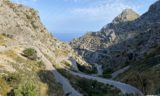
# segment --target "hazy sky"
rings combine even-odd
[[[103,26],[112,21],[112,19],[116,16],[121,13],[122,10],[127,8],[131,8],[140,14],[142,14],[147,11],[150,5],[156,1],[157,0],[11,0],[18,3],[22,3],[26,5],[34,8],[39,11],[39,14],[43,23],[48,29],[51,32],[58,38],[63,41],[67,41],[79,36],[83,35],[85,32],[90,31],[96,31],[100,30]]]

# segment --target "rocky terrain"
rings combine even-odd
[[[92,70],[92,66],[85,62],[81,57],[76,54],[70,46],[55,39],[47,30],[41,22],[40,18],[35,10],[26,6],[18,4],[15,4],[8,0],[0,0],[0,96],[62,96],[70,91],[77,92],[61,74],[59,74],[53,66],[59,66],[57,65],[66,66],[64,67],[74,71],[78,70],[72,65],[71,57],[74,60],[88,72]],[[52,59],[54,62],[51,63],[49,59]],[[68,88],[64,88],[64,86],[67,87]]]
[[[79,55],[67,44],[59,41],[50,33],[47,30],[41,22],[39,15],[38,17],[38,12],[33,9],[23,5],[15,4],[8,0],[0,0],[0,96],[94,96],[116,96],[121,96],[127,94],[143,96],[142,92],[136,88],[130,85],[116,81],[102,78],[98,77],[97,76],[95,69],[92,64],[87,62]],[[92,75],[85,75],[88,74],[94,74]],[[102,72],[97,72],[100,74]]]
[[[160,53],[160,30],[159,25],[160,17],[160,1],[158,1],[149,8],[148,12],[140,16],[131,9],[126,9],[109,24],[104,27],[98,32],[91,32],[80,38],[76,39],[69,44],[61,42],[50,33],[41,22],[38,12],[32,8],[19,4],[15,4],[8,0],[0,0],[0,96],[121,96],[125,95],[138,96],[144,96],[144,94],[159,94],[160,86],[159,82],[160,78],[160,69],[159,65],[160,59],[159,55]]]
[[[160,27],[159,29],[160,23],[160,1],[158,0],[154,4],[150,6],[149,10],[147,12],[140,16],[135,12],[131,9],[126,9],[110,23],[105,26],[98,32],[91,32],[79,38],[73,40],[70,44],[75,50],[78,54],[82,56],[86,61],[92,64],[96,63],[103,66],[103,77],[110,78],[115,74],[114,77],[117,80],[131,84],[135,86],[141,90],[144,94],[159,94],[160,92],[160,83],[156,81],[160,81],[159,75],[160,71],[159,63],[160,65]]]

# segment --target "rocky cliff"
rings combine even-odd
[[[133,51],[138,51],[138,49],[140,49],[140,53],[135,55],[141,55],[146,52],[149,48],[154,46],[158,46],[159,37],[158,28],[155,29],[155,27],[158,27],[159,21],[159,12],[158,5],[159,1],[156,2],[156,3],[152,5],[146,13],[141,16],[140,17],[137,13],[130,9],[125,10],[110,23],[105,26],[98,32],[94,32],[88,33],[82,37],[76,39],[71,42],[70,43],[71,46],[80,54],[87,60],[92,62],[92,61],[100,64],[101,59],[106,58],[106,59],[111,60],[115,59],[114,56],[118,57],[118,58],[122,56],[119,56],[118,52],[128,55],[133,52],[136,53]],[[123,62],[127,60],[122,60],[122,58],[120,58]],[[107,64],[111,62],[105,62]],[[120,63],[119,61],[118,59],[118,63]],[[155,31],[157,32],[152,32]],[[141,45],[144,44],[143,46]],[[112,58],[110,59],[107,58]]]
[[[27,93],[27,96],[62,96],[70,90],[71,85],[69,85],[67,80],[63,77],[55,70],[53,66],[61,66],[58,68],[63,68],[72,70],[77,71],[77,69],[70,59],[71,58],[80,66],[82,66],[86,71],[93,68],[80,57],[82,56],[77,55],[74,51],[69,45],[59,41],[51,35],[41,22],[39,15],[38,17],[38,12],[33,9],[23,5],[15,4],[8,0],[0,0],[0,83],[0,96],[25,96]],[[62,88],[62,84],[64,88],[64,86],[67,84],[68,89]]]
[[[159,29],[160,23],[160,1],[158,0],[157,2],[152,5],[151,6],[148,11],[141,16],[140,17],[137,13],[130,9],[125,10],[110,23],[105,26],[98,32],[92,32],[70,42],[70,45],[86,60],[91,63],[96,63],[102,65],[104,70],[104,75],[109,74],[127,66],[132,66],[130,69],[130,73],[134,73],[133,70],[135,70],[140,73],[137,74],[142,74],[146,76],[145,79],[147,82],[151,81],[150,83],[155,84],[154,87],[152,86],[150,91],[146,91],[148,87],[144,86],[139,87],[138,83],[136,86],[137,86],[141,89],[143,89],[144,93],[150,93],[154,94],[154,92],[160,88],[159,84],[155,82],[158,80],[158,76],[159,76],[156,72],[157,75],[153,78],[157,78],[153,80],[147,79],[148,77],[146,72],[152,69],[152,75],[155,71],[154,67],[153,70],[152,67],[157,65],[160,63],[158,59],[159,58],[160,36],[160,27]],[[127,80],[131,80],[129,78],[130,75],[128,75],[128,78],[126,77]],[[138,64],[136,63],[140,61],[144,61],[142,62]],[[149,85],[149,83],[144,84]]]
[[[126,9],[109,24],[101,29],[100,32],[95,32],[87,33],[85,36],[75,40],[76,41],[71,42],[72,47],[65,43],[59,41],[51,34],[47,30],[41,22],[38,12],[33,9],[23,5],[13,3],[8,0],[0,0],[0,70],[0,96],[61,96],[65,95],[74,96],[81,96],[82,94],[87,96],[96,95],[121,95],[126,93],[131,94],[138,94],[142,96],[144,95],[141,92],[148,94],[159,92],[159,83],[156,82],[159,81],[159,43],[160,39],[159,28],[159,1],[152,5],[148,12],[143,15],[139,17],[139,15],[130,9]],[[119,82],[111,80],[99,78],[95,72],[94,68],[89,64],[98,63],[94,65],[103,65],[104,72],[103,77],[109,77],[108,72],[113,72],[124,67],[127,72],[114,78],[133,85],[140,89],[142,92],[137,89],[135,87]],[[84,72],[93,75],[87,75],[81,72]],[[72,48],[73,47],[77,51],[78,55]],[[97,68],[101,71],[97,73],[102,73],[101,68]],[[149,77],[147,74],[149,71]],[[136,74],[131,74],[136,72]],[[117,73],[121,71],[116,72]]]

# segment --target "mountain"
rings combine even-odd
[[[93,96],[91,95],[102,96],[106,95],[109,96],[121,96],[127,94],[138,94],[139,96],[143,96],[143,93],[138,89],[128,84],[117,81],[105,79],[98,76],[102,71],[94,70],[100,66],[95,66],[87,62],[79,55],[74,50],[69,44],[61,42],[57,39],[50,33],[48,31],[45,27],[41,22],[40,18],[37,11],[32,8],[19,4],[15,4],[8,0],[0,0],[0,61],[0,96]]]
[[[110,23],[105,26],[98,32],[92,32],[88,33],[82,37],[79,38],[72,41],[70,44],[74,49],[78,50],[78,53],[84,57],[88,62],[93,63],[99,63],[103,64],[104,60],[100,60],[104,58],[108,58],[113,57],[109,54],[113,52],[110,52],[116,50],[114,51],[124,50],[123,45],[121,46],[117,46],[120,48],[115,48],[115,50],[113,45],[116,45],[122,42],[126,41],[131,38],[132,38],[138,34],[138,32],[135,32],[134,29],[137,25],[136,23],[135,25],[135,20],[138,19],[139,15],[137,13],[130,9],[126,9]],[[110,49],[111,48],[113,49]]]
[[[152,5],[151,6],[148,11],[141,16],[140,17],[137,13],[130,9],[126,9],[110,23],[105,26],[98,32],[92,32],[88,33],[81,37],[73,40],[70,44],[75,50],[80,55],[88,62],[92,64],[95,64],[102,65],[103,69],[103,76],[105,77],[109,77],[113,76],[114,78],[123,82],[125,82],[135,86],[140,89],[143,93],[148,94],[157,94],[159,93],[160,85],[159,80],[160,66],[159,68],[160,59],[159,54],[160,56],[160,27],[159,29],[160,23],[160,2],[159,0]],[[122,73],[114,77],[112,73]],[[121,69],[126,69],[127,67],[127,70],[123,70]]]
[[[122,10],[124,11],[111,22],[114,23],[121,23],[135,20],[136,19],[140,16],[139,15],[131,9],[124,9],[126,10]]]
[[[72,48],[69,44],[61,42],[50,33],[41,22],[38,12],[32,8],[19,4],[15,4],[8,0],[0,0],[0,71],[0,96],[94,96],[114,96],[133,95],[144,96],[144,94],[159,94],[159,75],[160,71],[159,70],[159,40],[160,42],[159,33],[159,9],[160,1],[158,1],[150,7],[149,11],[144,14],[140,17],[137,13],[130,9],[126,9],[109,24],[101,29],[100,32],[92,32],[88,33],[83,37],[71,42]],[[112,78],[108,79],[107,78],[112,76]],[[100,78],[99,75],[103,75]]]
[[[81,57],[82,56],[77,55],[74,51],[68,44],[61,42],[51,35],[41,22],[39,15],[38,17],[38,12],[33,9],[23,5],[19,4],[15,4],[8,0],[0,0],[0,57],[0,96],[63,96],[70,91],[74,93],[78,92],[73,89],[68,80],[65,79],[57,70],[61,68],[69,69],[76,71],[78,68],[71,64],[74,60],[80,67],[83,67],[83,70],[89,72],[92,70],[92,66],[85,62]],[[55,66],[57,69],[56,71]]]

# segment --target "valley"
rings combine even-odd
[[[143,96],[153,94],[157,95],[160,94],[160,83],[158,82],[160,79],[160,42],[160,30],[159,26],[160,18],[160,2],[159,0],[152,5],[146,13],[141,16],[139,15],[131,9],[126,9],[110,23],[105,26],[98,32],[91,32],[68,43],[61,42],[50,33],[48,31],[42,23],[37,11],[32,8],[19,4],[14,3],[8,0],[0,0],[0,96]]]

